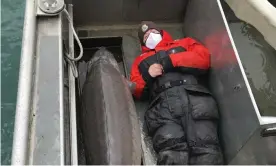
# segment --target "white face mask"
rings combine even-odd
[[[145,44],[147,48],[148,47],[150,49],[154,49],[158,43],[162,40],[162,38],[161,34],[151,33],[150,34],[147,39]]]

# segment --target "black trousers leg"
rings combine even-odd
[[[212,165],[223,164],[223,156],[221,150],[217,131],[218,113],[217,107],[214,99],[209,95],[197,93],[193,93],[189,95],[189,99],[192,106],[187,125],[188,125],[188,142],[190,149],[190,164],[197,165]]]
[[[190,157],[190,164],[197,165],[219,165],[223,164],[223,158],[220,146],[217,135],[216,128],[216,123],[210,120],[199,120],[194,122],[195,129],[197,133],[195,134],[194,141],[189,141],[190,149],[191,150]]]
[[[170,103],[175,103],[174,99],[170,101],[162,101],[158,103],[152,108],[146,112],[145,116],[145,120],[149,131],[149,135],[153,138],[153,146],[158,155],[158,159],[157,164],[160,165],[188,165],[188,150],[186,138],[185,133],[181,125],[181,121],[175,117],[179,115],[174,114],[177,112],[181,114],[182,111],[181,102],[175,102],[180,105],[173,105]],[[178,118],[180,119],[180,114]]]
[[[188,164],[188,156],[187,145],[183,129],[180,125],[173,123],[169,124],[166,124],[159,128],[158,129],[155,133],[153,137],[153,143],[155,151],[158,153],[158,159],[157,164],[160,165],[167,165],[178,164],[176,165]]]

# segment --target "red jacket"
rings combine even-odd
[[[140,98],[147,83],[139,65],[144,61],[150,57],[155,55],[158,51],[162,50],[166,51],[180,46],[180,47],[184,48],[184,51],[170,54],[168,59],[172,65],[173,68],[185,68],[185,71],[194,70],[198,71],[201,70],[208,70],[210,66],[210,55],[208,49],[199,43],[195,40],[191,38],[186,38],[178,40],[173,40],[169,33],[163,30],[162,31],[162,41],[157,45],[155,49],[151,50],[144,46],[142,46],[142,54],[136,58],[132,66],[130,78],[132,82],[136,83],[136,87],[134,93],[135,98]]]

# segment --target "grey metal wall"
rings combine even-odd
[[[255,132],[246,143],[236,156],[229,164],[234,165],[257,165],[255,164],[262,165],[275,165],[276,163],[275,155],[276,153],[276,136],[262,137],[259,132],[263,131],[261,127],[260,129],[255,131]],[[274,125],[270,125],[270,127],[272,126]],[[265,126],[268,127],[269,125]]]
[[[64,90],[63,81],[64,77],[63,66],[62,33],[61,35],[62,24],[60,16],[48,18],[37,18],[36,42],[36,52],[34,60],[34,80],[32,84],[33,91],[31,104],[32,104],[31,112],[30,117],[31,115],[30,128],[32,129],[30,133],[28,148],[29,151],[28,162],[24,164],[36,165],[56,165],[65,163],[64,158],[65,153],[64,150],[64,126],[60,126],[64,121],[64,99],[63,101]]]
[[[167,22],[181,22],[183,19],[184,13],[188,0],[127,0],[73,0],[74,6],[74,15],[75,25],[80,26],[100,24],[123,24],[127,23],[138,22],[142,20],[147,20]]]
[[[242,66],[239,64],[232,45],[219,8],[218,2],[214,0],[192,0],[188,6],[184,23],[184,33],[188,36],[196,38],[206,45],[209,49],[212,55],[211,60],[210,86],[219,106],[221,118],[220,131],[226,160],[228,164],[235,156],[238,152],[246,143],[251,136],[257,129],[260,126],[258,118],[247,85],[245,75],[242,74]]]

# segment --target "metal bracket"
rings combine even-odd
[[[65,5],[64,0],[38,0],[37,15],[40,16],[55,16],[59,14],[65,7]]]
[[[264,129],[261,133],[262,138],[263,137],[276,136],[276,127],[273,127],[271,128]]]

